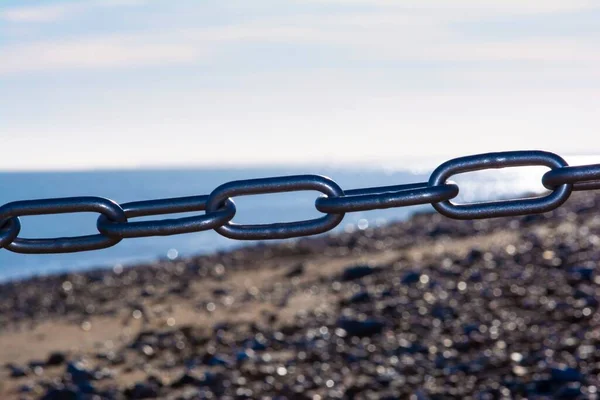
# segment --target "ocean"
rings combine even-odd
[[[206,194],[219,185],[231,180],[306,173],[314,173],[331,177],[344,189],[389,185],[427,181],[430,172],[415,172],[399,170],[297,167],[292,169],[274,168],[128,170],[115,170],[68,172],[0,172],[0,204],[16,200],[87,195],[110,198],[120,203],[139,200]],[[0,282],[32,276],[102,267],[111,268],[117,265],[127,266],[142,261],[149,261],[167,257],[174,258],[223,250],[253,243],[236,241],[225,238],[212,231],[180,235],[132,239],[125,239],[112,248],[72,254],[24,255],[0,249]],[[457,201],[467,201],[516,196],[521,193],[543,189],[539,181],[544,169],[533,167],[480,172],[460,175],[452,179],[461,185],[461,193]],[[258,223],[281,222],[312,218],[322,215],[314,207],[315,191],[240,197],[235,199],[238,211],[234,219],[236,223]],[[33,238],[70,236],[96,233],[95,223],[98,215],[93,213],[22,217],[21,237]],[[408,218],[412,213],[434,208],[427,205],[354,213],[348,213],[336,230],[362,229]],[[169,218],[193,214],[171,214]]]

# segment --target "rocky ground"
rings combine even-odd
[[[435,214],[420,214],[408,221],[374,229],[236,250],[231,252],[138,266],[32,279],[0,285],[0,399],[145,399],[263,398],[268,399],[505,399],[596,398],[600,380],[600,276],[597,264],[600,257],[600,196],[577,194],[556,212],[539,216],[473,221],[454,221]]]

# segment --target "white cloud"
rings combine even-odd
[[[452,29],[452,23],[459,21],[458,17],[438,17],[395,11],[391,12],[350,13],[320,16],[300,15],[291,17],[271,18],[233,25],[193,29],[178,29],[160,32],[91,36],[11,45],[0,48],[0,74],[63,69],[137,67],[152,65],[190,64],[200,62],[218,65],[224,54],[235,57],[235,51],[251,42],[260,43],[278,43],[292,47],[299,45],[328,46],[340,52],[349,62],[356,61],[373,64],[384,61],[429,62],[483,62],[518,61],[556,63],[580,63],[600,67],[599,44],[581,37],[563,38],[519,38],[487,40],[476,38],[467,40]],[[299,68],[307,67],[316,60],[307,59]]]
[[[356,5],[394,9],[402,9],[411,12],[425,11],[431,14],[444,13],[442,14],[457,13],[464,16],[475,13],[480,14],[531,14],[561,12],[598,8],[598,3],[594,0],[530,0],[526,1],[518,0],[454,0],[450,1],[444,0],[323,0],[298,0],[302,3],[334,4],[340,6],[349,6]]]
[[[189,43],[163,43],[151,40],[141,40],[124,35],[115,35],[102,37],[39,42],[23,45],[8,46],[0,49],[0,75],[4,74],[25,73],[35,71],[45,71],[99,68],[135,67],[157,65],[165,65],[197,61],[201,55],[200,50]]]
[[[0,11],[0,19],[14,23],[41,23],[54,22],[99,8],[104,8],[124,6],[136,6],[145,4],[145,0],[108,0],[100,1],[97,0],[93,1],[82,1],[70,3],[61,3],[57,4],[8,8],[4,11]]]
[[[6,21],[13,22],[46,22],[55,21],[65,16],[69,11],[70,7],[63,5],[53,5],[49,6],[29,7],[23,7],[10,9],[0,12],[0,18]]]

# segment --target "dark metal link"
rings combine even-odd
[[[223,208],[204,215],[171,219],[120,223],[112,221],[104,215],[100,215],[97,222],[97,228],[104,235],[116,238],[125,238],[155,236],[163,236],[202,231],[216,228],[230,221],[236,213],[236,208],[233,200],[227,199]],[[202,196],[194,196],[125,203],[121,205],[127,218],[198,211],[205,211],[209,195]]]
[[[478,203],[472,204],[458,205],[452,204],[449,200],[433,204],[434,208],[443,215],[457,219],[475,219],[533,214],[541,213],[553,210],[563,204],[571,194],[572,184],[563,184],[558,187],[550,194],[542,197]],[[565,167],[567,163],[559,156],[552,153],[540,151],[513,151],[509,152],[490,153],[458,158],[446,162],[438,167],[432,174],[429,181],[429,185],[434,187],[444,184],[448,178],[456,174],[493,168],[542,165],[553,169]]]
[[[591,164],[593,165],[571,166],[554,169],[545,173],[542,178],[543,185],[550,190],[553,190],[557,187],[564,184],[573,184],[573,191],[593,190],[600,189],[600,164]]]
[[[208,213],[215,212],[223,201],[231,197],[242,195],[250,195],[308,190],[316,190],[330,197],[344,196],[344,192],[335,182],[328,178],[316,175],[299,175],[293,176],[243,180],[230,182],[220,186],[211,193],[207,205]],[[215,229],[218,233],[231,239],[250,240],[281,239],[311,235],[325,232],[332,229],[342,221],[344,214],[330,214],[316,219],[285,223],[278,223],[258,225],[242,225],[229,222],[222,226]]]
[[[321,196],[316,200],[315,205],[318,210],[325,213],[341,213],[372,210],[433,203],[451,199],[457,196],[459,191],[458,186],[454,184],[448,184],[431,187],[427,182],[423,183],[377,187],[351,190],[345,191],[343,197],[330,198]]]
[[[65,198],[19,201],[8,203],[0,207],[0,221],[15,221],[20,216],[25,216],[82,212],[98,212],[113,220],[120,222],[126,222],[127,220],[124,212],[118,204],[108,199],[97,197],[74,197]],[[13,242],[5,246],[8,250],[19,253],[35,254],[44,253],[66,253],[100,249],[113,246],[122,239],[108,237],[97,234],[84,236],[61,238],[35,239],[14,238]]]
[[[14,240],[18,235],[20,233],[21,227],[20,219],[17,217],[12,217],[5,223],[0,226],[0,248],[3,248],[14,241]]]

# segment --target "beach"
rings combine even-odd
[[[259,245],[205,255],[161,260],[124,268],[119,267],[40,277],[4,283],[0,287],[0,399],[200,399],[204,398],[259,399],[409,399],[596,398],[600,377],[600,316],[598,312],[600,241],[599,195],[576,193],[560,209],[541,215],[458,222],[433,213],[418,213],[406,221],[290,242]]]

